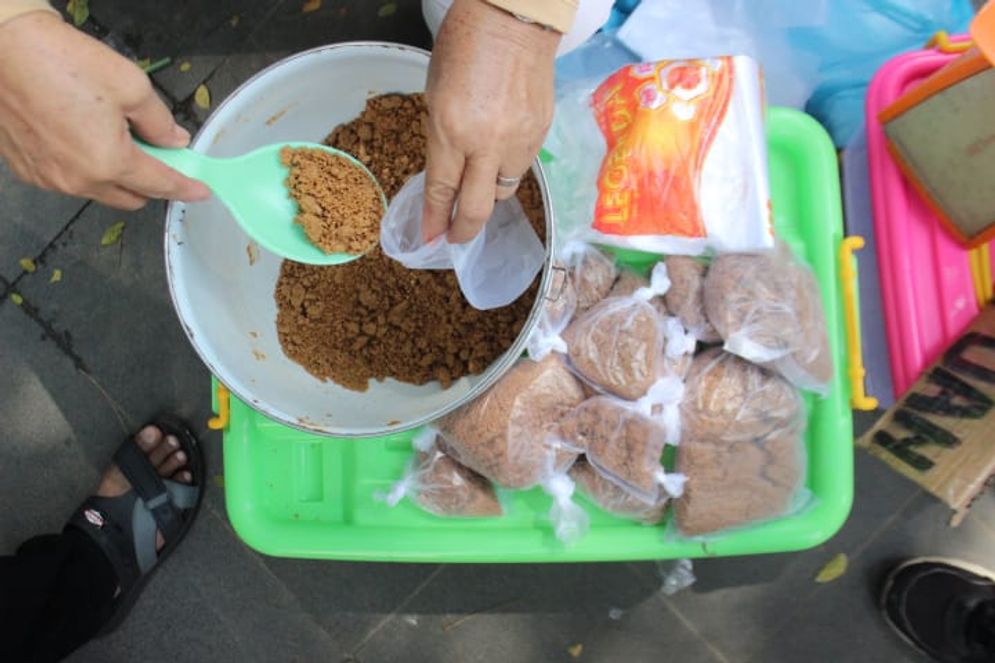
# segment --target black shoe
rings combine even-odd
[[[902,564],[888,574],[881,596],[881,609],[887,622],[911,645],[933,659],[945,663],[992,663],[995,659],[995,575],[981,568],[959,561],[935,558],[918,558]]]

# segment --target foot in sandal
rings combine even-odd
[[[113,464],[105,471],[97,491],[78,508],[67,526],[84,532],[96,542],[113,566],[118,582],[113,616],[102,632],[107,633],[120,624],[151,574],[187,533],[199,508],[204,490],[204,455],[195,437],[184,424],[170,417],[162,416],[145,426],[132,438],[125,440],[115,453]]]

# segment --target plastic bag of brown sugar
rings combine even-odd
[[[683,478],[666,473],[661,463],[664,447],[669,442],[676,444],[680,436],[678,404],[683,392],[683,386],[677,378],[670,377],[656,383],[645,401],[633,403],[608,396],[596,396],[585,401],[562,420],[560,430],[564,445],[584,452],[588,461],[603,476],[639,500],[651,504],[656,502],[662,489],[670,495],[680,495]]]
[[[556,436],[560,419],[585,399],[580,385],[559,355],[550,355],[539,363],[524,359],[515,364],[499,381],[480,397],[438,421],[442,449],[459,462],[505,488],[524,489],[538,485],[545,479],[568,468],[578,454],[562,447]]]
[[[571,321],[577,306],[577,295],[566,267],[561,263],[555,263],[552,275],[552,282],[537,323],[530,335],[526,345],[526,350],[530,359],[540,361],[552,352],[567,353],[567,346],[561,335]]]
[[[656,500],[649,504],[633,495],[610,480],[604,477],[584,458],[579,458],[570,469],[569,475],[575,482],[582,493],[601,509],[613,515],[636,520],[648,524],[656,524],[662,521],[670,498],[666,491],[660,491]]]
[[[380,226],[380,242],[384,253],[410,269],[454,269],[461,290],[471,305],[480,310],[487,310],[512,304],[527,289],[541,269],[545,260],[545,250],[516,196],[496,202],[493,213],[481,232],[470,242],[463,244],[451,244],[443,236],[426,243],[422,231],[422,215],[424,199],[425,176],[423,171],[410,179],[392,200]]]
[[[664,297],[668,310],[679,318],[684,327],[699,340],[705,343],[716,343],[722,340],[718,333],[708,320],[705,310],[704,299],[704,285],[707,267],[704,263],[694,257],[674,255],[664,259],[672,285]]]
[[[659,374],[664,351],[663,318],[649,302],[653,297],[664,293],[669,285],[665,271],[654,269],[649,288],[639,288],[631,297],[615,297],[603,300],[575,319],[562,335],[567,344],[571,368],[583,379],[599,389],[628,400],[636,400],[645,394]]]
[[[561,259],[567,264],[577,299],[576,315],[580,315],[609,295],[618,275],[614,259],[593,246],[578,240],[571,240],[566,243],[561,252]]]
[[[415,456],[402,479],[396,483],[384,499],[389,506],[395,506],[406,496],[427,512],[444,517],[496,517],[504,514],[492,484],[485,478],[460,464],[440,450],[436,444],[437,432],[432,429],[426,429],[415,437],[413,444]]]
[[[682,438],[702,440],[727,441],[751,440],[768,436],[779,431],[794,430],[803,427],[805,414],[804,403],[798,390],[779,375],[717,348],[712,348],[695,357],[684,385],[685,391],[681,404]]]
[[[788,246],[780,241],[775,251],[764,254],[736,254],[720,255],[714,259],[705,279],[704,298],[708,318],[725,341],[724,346],[727,351],[777,371],[798,387],[825,395],[833,376],[833,362],[828,343],[826,323],[820,291],[817,283],[809,268],[796,259]]]
[[[802,428],[797,426],[776,430],[763,437],[738,439],[718,438],[686,438],[678,450],[676,469],[687,477],[684,493],[675,503],[675,520],[678,531],[685,536],[699,536],[785,516],[796,512],[810,501],[812,495],[804,488],[806,460]]]

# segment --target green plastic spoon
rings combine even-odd
[[[277,255],[302,263],[318,265],[334,265],[346,263],[359,258],[362,254],[326,253],[309,242],[302,227],[293,221],[298,210],[284,183],[290,170],[280,162],[279,152],[283,147],[320,149],[348,160],[366,173],[375,184],[385,211],[387,204],[386,198],[375,178],[363,164],[347,153],[321,144],[299,142],[272,144],[234,158],[219,158],[209,157],[189,149],[176,149],[156,147],[136,140],[140,148],[146,153],[188,177],[203,181],[226,206],[244,231],[263,248]]]

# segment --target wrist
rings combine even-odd
[[[483,0],[490,5],[508,13],[520,21],[563,34],[571,29],[577,10],[577,0]]]
[[[514,14],[488,0],[461,0],[474,8],[470,15],[476,17],[472,20],[476,29],[485,31],[507,42],[524,48],[538,56],[548,54],[551,58],[555,56],[556,50],[563,36],[560,32],[532,19],[527,16]]]

